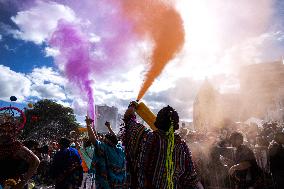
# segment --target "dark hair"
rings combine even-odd
[[[42,146],[41,148],[37,148],[37,150],[39,153],[48,154],[48,151],[49,149],[47,145]]]
[[[179,118],[178,114],[173,108],[168,105],[168,106],[163,108],[158,112],[156,120],[154,124],[157,128],[163,130],[163,131],[167,131],[169,130],[172,123],[173,123],[174,129],[175,130],[177,130],[179,127],[178,122],[179,124]]]
[[[63,137],[63,138],[60,139],[59,144],[61,147],[62,148],[68,148],[69,147],[71,142],[70,141],[69,139]]]
[[[242,133],[238,132],[233,132],[230,137],[230,141],[233,140],[238,140],[243,141],[243,137]]]
[[[37,141],[33,140],[26,140],[28,141],[24,141],[23,144],[23,145],[29,149],[36,148],[40,145],[39,144]]]
[[[83,146],[84,148],[88,147],[92,145],[92,143],[88,138],[84,138],[83,141]]]
[[[218,144],[219,147],[226,147],[227,144],[229,144],[231,143],[227,140],[225,139],[218,142]]]
[[[108,133],[105,135],[105,138],[110,142],[111,142],[112,145],[117,145],[118,143],[117,137],[115,135]]]

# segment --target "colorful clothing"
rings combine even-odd
[[[82,161],[79,154],[77,150],[71,147],[70,148],[62,149],[55,154],[51,170],[53,178],[55,178],[56,182],[56,188],[76,188],[80,187],[82,182],[83,176],[83,171],[82,164],[81,166]]]
[[[121,189],[126,187],[125,184],[126,179],[125,164],[125,156],[123,148],[119,145],[117,145],[113,147],[103,142],[99,141],[97,141],[95,147],[94,155],[92,164],[91,169],[96,172],[95,173],[96,183],[96,188],[99,189]]]
[[[152,132],[144,126],[136,122],[134,117],[125,121],[125,125],[122,136],[126,154],[127,168],[129,175],[130,188],[164,189],[168,188],[166,180],[167,179],[166,164],[167,148],[168,142],[166,133],[160,130]],[[191,188],[195,188],[198,181],[197,175],[191,157],[191,153],[186,144],[177,134],[175,136],[173,156],[174,172],[173,177],[174,189]]]
[[[84,160],[88,168],[89,169],[90,169],[93,157],[94,149],[93,147],[89,147],[85,148],[81,147],[80,150],[81,156]]]

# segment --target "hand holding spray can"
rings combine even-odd
[[[136,107],[135,108],[135,112],[150,126],[153,131],[157,130],[157,129],[154,124],[156,119],[156,115],[142,102],[138,103],[139,102],[135,102]]]

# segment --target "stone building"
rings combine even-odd
[[[255,64],[244,67],[240,70],[240,93],[242,100],[242,114],[241,116],[243,120],[252,117],[257,117],[263,119],[270,119],[272,112],[276,112],[281,110],[284,104],[284,64],[280,61],[276,62],[258,64]]]
[[[104,105],[101,106],[97,105],[96,108],[96,122],[95,120],[96,130],[99,132],[103,133],[107,133],[108,131],[108,130],[105,125],[105,122],[108,121],[109,121],[114,131],[117,131],[119,126],[118,125],[118,110],[117,108],[113,106],[111,107]]]
[[[276,120],[283,121],[284,115],[284,65],[281,61],[268,63],[256,64],[246,66],[241,68],[239,73],[240,89],[237,93],[228,93],[222,94],[218,92],[208,80],[205,80],[196,97],[193,106],[193,121],[195,129],[203,131],[222,127],[229,122],[242,122],[252,117],[265,120]]]
[[[219,124],[220,120],[219,118],[220,116],[218,100],[218,91],[215,90],[212,85],[208,80],[205,80],[200,89],[195,99],[193,106],[193,120],[194,128],[197,130],[201,131],[205,131],[205,132],[209,130],[213,127],[215,127]]]

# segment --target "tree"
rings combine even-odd
[[[46,100],[41,100],[34,104],[33,109],[25,109],[25,114],[27,118],[27,121],[22,134],[22,138],[25,140],[29,140],[32,139],[41,142],[53,140],[57,140],[64,136],[68,136],[70,132],[74,130],[74,131],[78,132],[79,125],[76,120],[73,109],[68,107],[64,107],[57,103],[50,100],[44,99]]]

